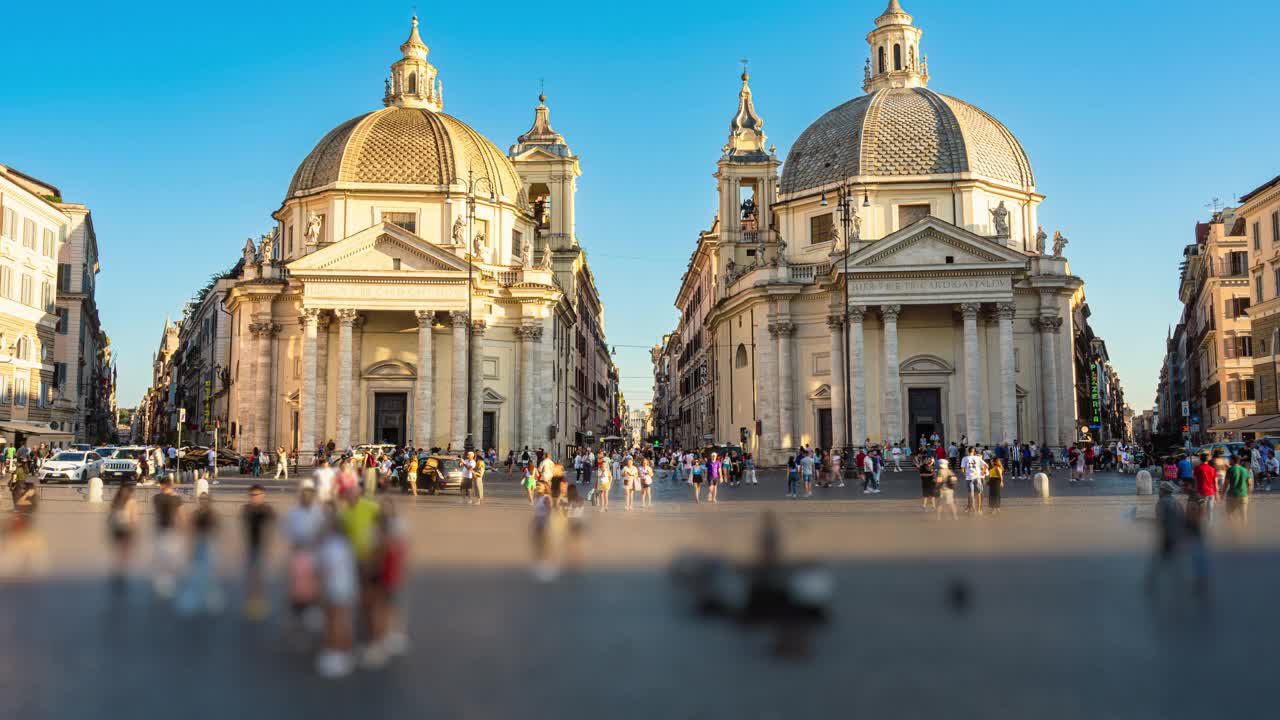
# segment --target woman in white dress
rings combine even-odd
[[[596,474],[596,489],[595,494],[599,499],[599,505],[602,512],[607,512],[609,503],[609,493],[611,486],[613,477],[611,464],[608,457],[603,452],[598,455]]]
[[[646,456],[642,461],[639,472],[642,507],[652,509],[652,498],[651,489],[654,479],[654,470],[649,460]]]
[[[634,463],[633,458],[627,457],[621,470],[625,499],[624,510],[629,511],[633,508],[633,497],[635,492],[640,489],[639,470]]]

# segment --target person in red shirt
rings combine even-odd
[[[1200,503],[1201,509],[1202,524],[1207,526],[1211,523],[1217,492],[1217,472],[1207,453],[1200,455],[1200,462],[1193,470],[1195,493],[1194,499]]]
[[[944,446],[938,445],[935,449],[935,459],[939,460],[946,459],[946,452]]]

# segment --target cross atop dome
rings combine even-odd
[[[913,17],[902,8],[898,0],[890,0],[884,12],[875,19],[876,28],[866,35],[871,51],[864,70],[863,90],[869,93],[885,88],[904,88],[927,87],[928,81],[927,56],[920,55],[919,42],[923,31],[912,24]]]
[[[421,108],[437,112],[443,109],[442,85],[438,79],[436,68],[426,60],[430,50],[420,37],[417,14],[412,17],[411,32],[405,42],[399,46],[403,57],[391,66],[391,76],[386,82],[383,101],[385,106]]]
[[[731,158],[749,156],[751,160],[757,160],[764,154],[767,138],[762,129],[764,122],[755,110],[749,85],[749,74],[744,59],[741,77],[742,85],[739,95],[739,104],[738,109],[730,124],[729,141],[726,146],[726,155]]]

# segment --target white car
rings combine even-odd
[[[99,455],[92,451],[76,451],[62,451],[48,460],[40,467],[39,476],[40,483],[85,483],[91,478],[99,475],[102,461]]]
[[[126,446],[128,447],[112,448],[112,454],[108,457],[104,457],[100,469],[100,474],[105,482],[139,482],[143,480],[140,467],[140,461],[151,449],[143,446]]]

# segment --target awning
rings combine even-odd
[[[1208,432],[1214,433],[1227,432],[1246,432],[1253,433],[1280,432],[1280,414],[1267,414],[1247,416],[1209,428]]]
[[[0,431],[5,431],[45,437],[66,438],[71,438],[72,434],[64,431],[54,430],[46,423],[40,423],[12,420],[0,421]]]

